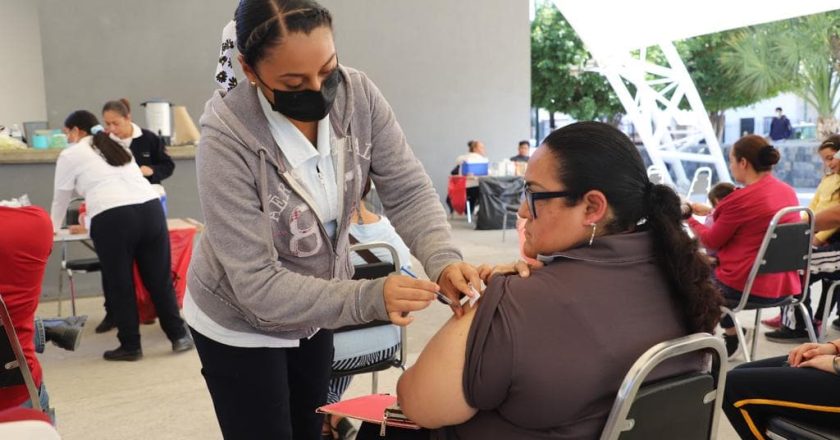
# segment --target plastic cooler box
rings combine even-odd
[[[461,175],[467,175],[484,176],[488,175],[489,167],[489,163],[486,162],[482,163],[471,163],[465,162],[461,164]]]

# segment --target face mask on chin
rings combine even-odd
[[[321,120],[329,114],[336,97],[338,88],[342,81],[341,75],[337,66],[324,80],[319,91],[308,90],[298,91],[283,91],[272,88],[273,98],[272,109],[277,112],[291,119],[304,122],[312,122]]]

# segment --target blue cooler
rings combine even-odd
[[[467,175],[484,176],[488,175],[489,169],[489,162],[463,162],[461,165],[461,175]]]

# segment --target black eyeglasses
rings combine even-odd
[[[576,196],[570,191],[549,192],[534,192],[526,185],[523,191],[523,196],[529,208],[532,219],[536,219],[537,215],[535,201],[544,199],[565,198]]]

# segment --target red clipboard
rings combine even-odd
[[[401,420],[386,419],[385,414],[385,410],[395,404],[397,400],[396,396],[385,394],[374,394],[346,400],[320,407],[316,411],[320,413],[329,414],[355,419],[375,424],[415,430],[422,429],[412,422],[408,422]]]

